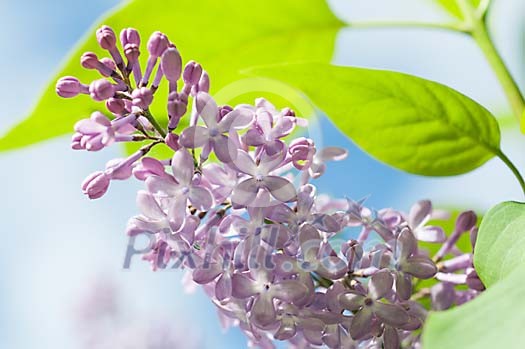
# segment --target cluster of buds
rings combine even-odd
[[[143,142],[144,146],[129,158],[110,161],[104,170],[90,175],[81,187],[90,198],[99,198],[105,193],[111,180],[135,177],[145,183],[146,190],[138,191],[137,202],[141,214],[129,220],[127,232],[130,236],[145,234],[151,238],[151,250],[143,257],[157,270],[170,265],[188,270],[191,281],[201,285],[217,308],[223,324],[239,326],[253,347],[274,348],[274,340],[288,341],[292,348],[328,347],[335,348],[420,347],[420,329],[429,310],[443,310],[470,300],[484,289],[474,269],[471,254],[459,251],[456,244],[462,234],[470,231],[474,245],[477,217],[471,210],[458,216],[455,228],[448,237],[440,227],[427,225],[434,218],[440,218],[429,201],[418,202],[408,214],[389,209],[373,211],[363,206],[363,201],[333,199],[316,193],[312,180],[324,174],[327,162],[342,160],[348,153],[334,146],[318,150],[313,139],[302,137],[290,139],[293,130],[308,123],[289,108],[278,109],[264,99],[257,99],[254,105],[218,106],[209,93],[209,78],[198,63],[190,62],[182,69],[181,55],[164,34],[155,32],[148,42],[149,59],[143,76],[138,62],[140,38],[134,29],[122,30],[121,41],[127,61],[119,53],[113,31],[105,26],[97,30],[97,40],[113,57],[99,60],[93,53],[83,54],[82,66],[98,70],[105,78],[85,86],[72,77],[59,79],[57,93],[67,98],[83,92],[96,100],[105,100],[112,119],[99,112],[76,124],[72,148],[96,151],[115,142]],[[168,80],[167,125],[164,129],[148,109],[163,77]],[[163,142],[175,152],[170,159],[157,159],[145,156],[151,149]],[[436,255],[431,256],[417,245],[419,241],[443,244]],[[194,104],[187,127],[180,127],[179,121],[187,112],[190,97]],[[182,89],[177,88],[181,73],[184,83]],[[131,74],[136,82],[132,87]]]

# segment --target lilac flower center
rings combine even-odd
[[[213,129],[209,129],[209,136],[213,138],[218,136],[220,133],[218,129],[216,128],[211,128]]]
[[[181,188],[181,192],[184,196],[185,195],[189,193],[189,188],[186,186],[185,186]]]

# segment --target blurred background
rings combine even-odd
[[[117,146],[100,153],[73,152],[69,146],[70,138],[66,136],[9,153],[0,153],[0,174],[3,183],[0,213],[2,224],[0,303],[0,348],[241,348],[246,346],[244,336],[236,329],[223,334],[213,306],[199,289],[191,297],[184,293],[181,271],[151,272],[148,265],[135,260],[131,271],[122,269],[127,240],[123,230],[128,218],[136,213],[135,195],[140,186],[138,182],[113,183],[110,192],[101,200],[92,203],[81,194],[80,184],[85,176],[103,166],[110,159],[121,155]],[[355,29],[345,28],[338,35],[333,63],[396,70],[416,75],[446,84],[466,94],[484,105],[502,120],[503,148],[521,169],[525,169],[524,142],[496,79],[474,42],[463,35],[426,29]],[[116,0],[71,1],[67,0],[5,0],[0,3],[0,41],[3,47],[0,59],[4,84],[0,84],[0,135],[28,114],[68,53],[98,17],[120,3]],[[326,118],[320,120],[323,144],[348,148],[351,156],[345,161],[332,164],[324,177],[317,181],[319,192],[358,199],[369,194],[368,205],[374,208],[393,207],[406,211],[418,199],[431,198],[437,207],[472,208],[482,212],[499,201],[520,197],[520,189],[510,172],[497,160],[493,160],[471,174],[450,178],[425,178],[406,174],[381,164],[366,155],[336,130]],[[331,8],[343,21],[386,20],[449,21],[447,14],[431,1],[413,0],[329,0]],[[525,4],[522,0],[494,0],[489,26],[499,49],[523,90],[525,84]],[[152,338],[166,338],[164,346],[156,346]],[[93,344],[93,336],[99,339],[98,347]]]

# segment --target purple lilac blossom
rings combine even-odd
[[[279,109],[263,98],[256,99],[254,105],[218,106],[210,92],[210,77],[199,63],[190,60],[183,66],[182,55],[165,34],[156,31],[147,42],[148,59],[143,73],[138,58],[140,54],[140,34],[133,28],[122,29],[120,37],[124,55],[117,49],[115,31],[104,25],[97,32],[98,43],[113,57],[100,59],[89,51],[82,56],[81,65],[99,72],[103,77],[86,85],[70,75],[57,81],[56,92],[65,99],[81,95],[106,104],[108,115],[98,111],[75,125],[71,148],[77,150],[98,151],[115,143],[128,142],[142,145],[138,151],[126,158],[111,160],[104,170],[89,175],[82,185],[83,192],[91,199],[101,198],[108,189],[112,180],[134,178],[144,182],[145,190],[138,191],[137,204],[141,214],[130,219],[126,232],[131,236],[146,234],[152,239],[151,248],[142,256],[156,270],[172,267],[187,269],[187,289],[200,285],[217,308],[220,321],[225,327],[238,326],[247,337],[249,347],[275,348],[274,341],[286,341],[294,349],[324,346],[330,348],[398,348],[401,342],[412,348],[420,348],[420,329],[430,309],[438,311],[468,302],[485,289],[474,268],[472,253],[459,251],[456,244],[462,233],[470,232],[472,247],[477,236],[476,215],[470,210],[458,216],[454,231],[448,237],[441,227],[429,223],[444,216],[427,200],[418,201],[407,214],[391,209],[374,210],[365,206],[365,200],[337,199],[318,193],[313,181],[326,173],[328,161],[341,161],[347,157],[347,150],[335,147],[317,148],[315,141],[303,135],[294,138],[294,130],[308,123],[289,108]],[[156,91],[165,77],[169,97],[163,102],[168,115],[157,119],[149,108],[156,100]],[[169,158],[157,159],[147,156],[151,149],[163,143],[174,152]],[[419,241],[440,244],[437,255],[429,256]],[[420,280],[427,280],[428,287],[420,287]]]

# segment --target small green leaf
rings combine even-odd
[[[522,264],[504,279],[491,287],[476,299],[466,304],[447,311],[430,313],[424,327],[422,340],[424,349],[482,349],[505,348],[519,348],[525,341],[525,302],[525,282],[525,265]]]
[[[438,83],[400,73],[349,67],[339,67],[326,64],[302,63],[303,64],[280,65],[257,68],[250,72],[256,74],[286,81],[304,92],[322,110],[327,114],[340,130],[371,155],[390,165],[411,173],[430,176],[447,176],[465,173],[478,167],[499,153],[500,131],[496,120],[489,111],[471,99],[456,91]]]
[[[479,231],[475,249],[474,262],[477,271],[480,277],[486,286],[490,286],[502,279],[518,267],[522,268],[525,262],[525,204],[516,202],[504,202],[494,207],[487,213],[482,222]]]
[[[436,0],[445,10],[453,16],[459,18],[459,19],[463,19],[463,15],[461,10],[458,4],[457,0]],[[481,1],[482,0],[469,0],[473,7],[478,7]]]
[[[313,0],[301,2],[286,0],[247,1],[241,0],[174,0],[170,1],[152,0],[133,0],[101,19],[89,32],[85,39],[72,53],[63,68],[49,84],[32,113],[0,139],[0,151],[22,147],[40,141],[72,132],[73,124],[79,119],[88,117],[93,110],[104,109],[103,103],[94,103],[86,95],[69,100],[58,98],[55,93],[55,83],[59,76],[75,75],[86,84],[98,77],[95,73],[81,68],[79,62],[81,54],[86,51],[94,51],[102,57],[109,54],[98,48],[93,31],[101,24],[111,25],[117,32],[126,27],[135,27],[141,32],[143,44],[141,58],[143,64],[147,58],[145,43],[151,33],[157,30],[163,31],[177,45],[185,61],[192,59],[200,62],[210,75],[213,93],[243,77],[238,71],[251,66],[312,59],[327,62],[332,58],[336,32],[344,25],[331,12],[325,0]],[[161,121],[166,113],[166,87],[164,83],[157,93],[152,111]],[[246,94],[246,90],[230,91],[221,95],[236,99],[242,93],[245,101],[253,102],[253,95]],[[257,93],[257,86],[250,86]],[[229,100],[220,100],[221,104]]]

